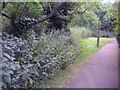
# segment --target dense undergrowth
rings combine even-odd
[[[74,62],[75,58],[80,55],[82,49],[77,47],[77,43],[73,38],[71,35],[67,35],[59,32],[56,32],[48,34],[43,34],[40,36],[36,36],[36,35],[33,31],[29,31],[26,35],[27,39],[22,40],[21,38],[14,37],[5,33],[3,33],[3,67],[2,65],[3,71],[3,88],[37,88],[42,87],[42,82],[44,79],[53,77],[60,69],[63,69],[70,64]]]

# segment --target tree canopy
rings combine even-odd
[[[53,29],[60,30],[68,27],[68,24],[73,26],[75,25],[82,26],[93,29],[93,30],[97,29],[98,25],[97,26],[99,19],[101,22],[100,30],[112,30],[116,28],[117,22],[117,3],[111,4],[110,2],[109,6],[107,3],[93,2],[55,2],[49,2],[51,3],[45,2],[20,2],[22,3],[14,2],[3,2],[2,4],[2,8],[1,12],[4,17],[6,17],[4,23],[5,24],[9,24],[8,26],[12,28],[12,29],[7,32],[11,33],[11,31],[14,35],[18,36],[18,32],[20,34],[27,31],[27,28],[30,28],[39,24],[39,25],[44,24],[43,26],[47,27],[49,29]],[[46,32],[50,31],[51,30],[47,30]],[[69,24],[70,23],[72,24]]]

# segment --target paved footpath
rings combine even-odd
[[[88,64],[84,66],[84,67],[79,70],[73,78],[73,79],[68,82],[64,85],[63,84],[63,88],[118,88],[118,49],[117,42],[113,42],[113,43],[108,44],[102,48],[99,52],[95,54],[88,59]]]

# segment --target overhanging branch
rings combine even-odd
[[[88,9],[89,11],[92,6],[89,7],[84,10],[85,11],[79,12],[75,12],[78,14],[84,14]]]
[[[51,12],[50,14],[38,20],[33,23],[32,22],[29,26],[35,25],[39,23],[43,22],[49,19],[55,15],[55,14],[61,6],[62,6],[67,2],[60,2]],[[9,19],[11,20],[12,18],[7,15],[3,13],[1,13],[3,17],[4,16]]]
[[[44,17],[32,24],[33,25],[46,21],[48,19],[49,19],[54,16],[57,11],[60,7],[66,3],[67,2],[62,2],[60,3],[52,10],[50,14],[45,17]]]
[[[2,16],[8,17],[6,18],[10,19],[12,18],[7,15],[3,13],[2,14],[1,12]]]
[[[75,12],[75,14],[82,14],[80,15],[84,14],[87,10],[90,10],[93,5],[92,3],[92,5],[85,9],[84,11],[80,12]]]

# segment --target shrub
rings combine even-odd
[[[47,35],[45,34],[40,35],[42,36],[36,36],[32,31],[27,33],[28,37],[26,40],[22,40],[22,39],[7,35],[7,34],[3,36],[3,88],[9,88],[7,87],[18,88],[35,88],[38,86],[42,86],[42,80],[47,79],[45,78],[53,77],[55,73],[57,73],[62,67],[62,69],[66,67],[68,65],[72,63],[73,63],[74,59],[80,54],[80,50],[76,45],[76,44],[71,36],[63,35],[65,34],[60,34],[58,31]]]
[[[20,62],[16,61],[15,54],[20,51],[20,48],[19,47],[23,45],[22,41],[21,40],[17,38],[12,36],[5,33],[3,33],[2,40],[3,38],[3,42],[2,47],[3,45],[2,50],[3,50],[2,54],[3,52],[2,65],[2,81],[3,79],[2,87],[3,89],[8,88],[12,86],[13,87],[15,87],[16,83],[18,79],[22,73],[21,69],[22,70],[25,70],[21,68]]]
[[[92,31],[90,29],[83,27],[72,27],[71,30],[72,34],[76,36],[78,37],[76,38],[84,38],[92,36]]]

